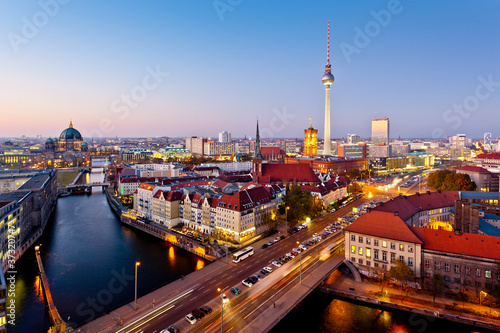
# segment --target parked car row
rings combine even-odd
[[[275,239],[270,241],[267,243],[262,245],[262,248],[267,248],[267,247],[272,245],[286,238],[285,237],[284,235],[279,236],[281,237],[276,237]]]
[[[299,231],[307,228],[307,224],[304,223],[304,224],[294,227],[293,229],[289,231],[289,235],[295,234],[295,233]]]
[[[195,309],[193,309],[191,313],[187,314],[185,317],[186,321],[193,325],[199,320],[202,320],[204,317],[212,312],[212,310],[209,306],[205,305],[199,308]],[[164,333],[169,332],[177,333],[181,331],[174,325],[172,325],[166,330],[161,331],[160,333]],[[174,330],[169,330],[172,328]],[[174,329],[177,328],[177,331]]]

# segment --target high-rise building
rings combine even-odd
[[[220,133],[219,134],[219,142],[223,143],[230,142],[231,142],[231,133],[227,132],[228,131],[224,131]]]
[[[361,141],[360,136],[359,136],[356,134],[348,134],[347,139],[347,143],[350,144],[356,144]]]
[[[371,140],[373,144],[381,144],[388,145],[389,143],[389,120],[388,116],[383,118],[373,118],[372,121],[372,135]]]
[[[313,128],[312,123],[311,121],[309,128],[304,130],[304,150],[303,155],[306,156],[313,157],[317,155],[317,134],[318,130]],[[308,119],[311,120],[311,118]]]
[[[456,134],[456,135],[448,137],[449,143],[451,147],[452,148],[456,149],[460,149],[471,146],[472,144],[472,138],[470,138],[466,137],[466,134]]]
[[[331,155],[331,143],[330,126],[331,128],[330,119],[330,87],[334,81],[334,77],[331,73],[331,66],[329,62],[329,20],[328,22],[328,26],[327,49],[327,63],[325,66],[325,72],[322,78],[322,82],[325,86],[325,112],[324,135],[324,147],[323,154],[329,156],[327,155]]]
[[[492,150],[492,134],[488,132],[487,132],[485,133],[484,134],[484,149],[487,150]]]

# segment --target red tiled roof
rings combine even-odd
[[[352,224],[344,229],[348,231],[372,236],[415,243],[422,244],[422,242],[409,228],[399,216],[395,216],[394,213],[374,211],[363,215]]]
[[[264,155],[275,155],[275,156],[284,154],[284,151],[279,148],[281,147],[261,147],[261,154]]]
[[[223,194],[220,199],[219,197],[218,207],[220,207],[237,211],[243,211],[248,209],[262,204],[267,203],[272,201],[272,197],[270,193],[262,186],[256,187],[246,190],[240,191],[232,195]]]
[[[227,185],[229,184],[229,183],[219,179],[217,179],[212,185],[213,188],[217,188],[222,189]]]
[[[459,171],[459,170],[464,171],[476,172],[483,173],[490,173],[489,171],[481,167],[476,166],[472,166],[466,165],[468,166],[464,166],[456,170]]]
[[[423,248],[427,250],[433,250],[437,251],[468,255],[476,257],[495,259],[500,259],[500,237],[466,233],[461,235],[457,235],[450,231],[432,229],[415,227],[409,227],[423,242]]]
[[[159,190],[154,196],[154,198],[160,198],[161,194],[162,196],[163,194],[164,200],[169,201],[178,201],[182,199],[183,193],[179,191],[167,191]]]
[[[262,166],[262,177],[264,182],[277,183],[291,183],[295,182],[302,183],[318,183],[320,182],[317,176],[312,169],[308,164],[295,164],[273,163],[263,163]]]
[[[477,158],[482,159],[500,159],[500,153],[498,152],[491,152],[493,153],[481,154],[477,155]]]
[[[418,212],[428,210],[434,209],[454,206],[455,200],[459,199],[457,191],[443,191],[441,192],[433,192],[416,194],[411,196],[401,196],[401,195],[379,205],[373,209],[374,211],[389,212],[393,213],[397,211],[400,217],[405,221]]]
[[[153,191],[156,186],[151,184],[143,183],[141,183],[138,188],[147,190],[152,191]]]

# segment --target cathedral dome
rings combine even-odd
[[[70,122],[69,127],[63,131],[61,133],[59,139],[70,140],[82,140],[82,137],[79,131],[73,128],[72,122]]]

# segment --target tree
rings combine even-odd
[[[406,297],[412,288],[409,283],[414,281],[415,275],[413,271],[405,262],[400,260],[396,260],[395,265],[389,270],[389,274],[391,278],[398,280],[401,284],[400,285],[402,290],[406,292]]]
[[[455,173],[449,170],[442,170],[431,173],[428,177],[427,180],[427,185],[432,188],[436,190],[451,191],[473,191],[476,189],[476,185],[470,178],[468,174]]]
[[[439,274],[434,274],[428,282],[428,289],[432,292],[433,298],[433,306],[435,305],[435,301],[436,295],[442,292],[446,286],[443,276]]]

